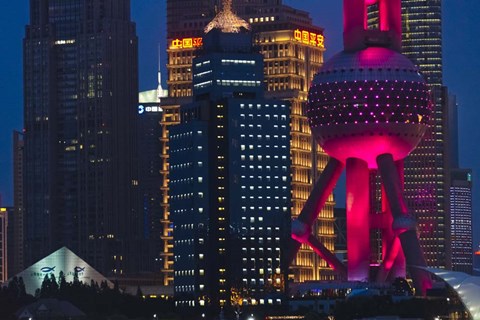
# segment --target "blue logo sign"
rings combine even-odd
[[[85,268],[85,267],[82,268],[77,266],[74,268],[74,271],[78,273],[83,272],[84,272]]]
[[[56,266],[52,267],[44,267],[40,269],[42,272],[47,273],[54,272],[56,267]]]
[[[143,114],[145,111],[145,109],[143,105],[139,105],[138,108],[138,114]]]

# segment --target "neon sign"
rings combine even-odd
[[[178,39],[172,40],[170,47],[172,49],[195,48],[202,47],[203,43],[203,39],[201,37],[197,37],[195,38],[188,38]]]
[[[324,36],[321,34],[314,33],[309,31],[296,29],[294,32],[294,39],[299,42],[312,46],[323,48],[325,48],[324,43]]]

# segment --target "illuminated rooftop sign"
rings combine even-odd
[[[164,110],[161,107],[157,106],[149,106],[139,105],[138,108],[138,114],[144,114],[146,111],[147,113],[154,112],[161,112]]]
[[[321,34],[319,34],[305,30],[297,29],[293,31],[295,40],[304,44],[316,47],[325,48],[324,41],[324,36]],[[202,47],[203,43],[203,39],[200,37],[188,37],[190,38],[175,39],[171,41],[169,48],[172,49],[189,49]]]
[[[203,39],[201,37],[197,37],[193,38],[187,38],[171,40],[170,49],[182,49],[197,48],[202,47],[203,43]]]
[[[309,31],[296,29],[294,32],[294,39],[299,42],[312,46],[316,47],[325,48],[324,43],[324,36],[321,34],[314,33]]]

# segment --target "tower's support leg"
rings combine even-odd
[[[342,280],[346,279],[347,271],[345,265],[331,252],[312,234],[308,239],[308,244],[321,258],[325,260],[332,269],[339,275]]]
[[[347,230],[348,273],[348,281],[369,281],[369,270],[371,254],[370,242],[369,209],[369,204],[370,196],[369,169],[367,163],[362,160],[354,158],[348,158],[346,166],[346,208]]]
[[[384,188],[382,185],[382,212],[387,216],[382,221],[382,264],[377,275],[377,282],[393,281],[396,278],[400,277],[405,278],[406,274],[405,263],[405,259],[399,238],[396,235],[392,229],[393,219]],[[403,161],[398,161],[397,166],[401,185],[401,189],[403,192]]]
[[[290,241],[286,261],[289,266],[294,259],[302,243],[309,244],[309,239],[312,230],[311,227],[316,220],[328,197],[331,193],[344,167],[344,164],[336,159],[331,158],[316,183],[300,214],[296,220],[292,222],[292,238]]]
[[[402,249],[400,240],[397,236],[395,239],[398,241],[399,245],[399,251],[394,262],[394,264],[387,280],[391,283],[397,278],[406,278],[406,262],[404,253],[403,248]]]
[[[405,255],[407,266],[412,277],[417,294],[425,295],[427,289],[431,287],[431,279],[427,272],[420,268],[427,267],[426,262],[422,252],[416,232],[416,223],[414,218],[408,214],[406,204],[403,195],[403,191],[401,187],[401,180],[394,161],[391,154],[384,154],[377,157],[377,162],[382,181],[392,214],[394,220],[392,228],[399,238]]]
[[[406,277],[406,262],[404,253],[400,243],[399,251],[397,255],[393,266],[388,279],[386,279],[392,282],[394,279],[399,277],[404,278]],[[400,160],[395,162],[400,180],[402,195],[404,191],[404,160]],[[386,195],[383,196],[386,200],[386,206],[388,209],[391,217],[391,212],[390,208],[388,204],[388,200]],[[389,226],[389,230],[393,231],[392,228],[393,222]],[[398,237],[395,238],[399,241]]]

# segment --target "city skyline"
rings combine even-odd
[[[459,105],[460,161],[462,167],[474,168],[474,184],[478,181],[480,165],[475,163],[475,141],[480,138],[480,130],[475,128],[475,121],[480,115],[480,111],[476,110],[474,102],[479,100],[480,93],[474,89],[475,70],[480,70],[480,62],[473,59],[479,45],[475,45],[474,35],[480,26],[475,25],[474,13],[480,8],[480,4],[472,0],[464,0],[444,3],[444,52],[445,68],[444,73],[445,83],[453,94],[457,95]],[[12,31],[1,36],[2,43],[10,43],[3,52],[2,67],[3,73],[0,80],[0,87],[5,105],[0,112],[0,117],[5,121],[0,131],[0,191],[3,205],[11,205],[13,200],[12,171],[12,148],[11,144],[12,130],[22,130],[22,81],[21,42],[28,16],[28,2],[20,3],[8,3],[2,14],[0,22],[4,30]],[[140,41],[139,57],[140,73],[140,89],[145,90],[156,87],[156,74],[158,59],[157,46],[160,41],[162,52],[162,65],[165,65],[165,5],[164,1],[144,0],[132,3],[132,18],[137,24]],[[285,1],[287,5],[292,5],[299,9],[310,11],[315,23],[325,28],[327,53],[327,58],[340,49],[342,44],[341,31],[341,0],[333,4],[309,0],[299,3],[292,1]],[[474,186],[474,216],[478,221],[479,212],[475,200],[479,193]],[[344,207],[344,201],[339,200],[337,206]],[[477,245],[479,238],[477,227],[475,240]],[[470,32],[457,34],[457,30],[466,30]],[[463,52],[462,56],[458,57],[458,52]]]

